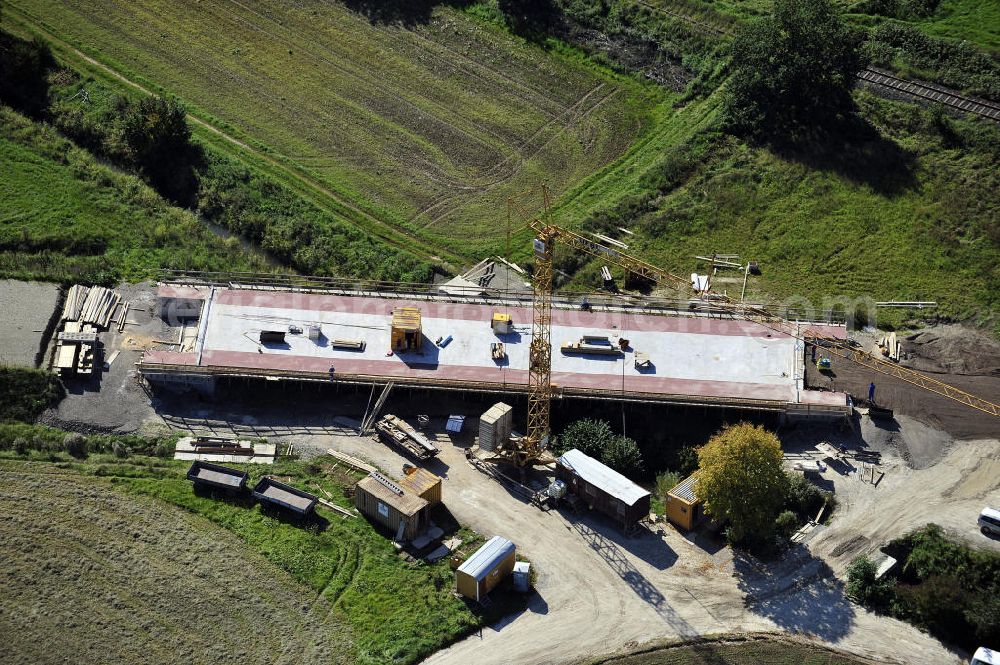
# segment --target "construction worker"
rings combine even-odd
[[[874,405],[875,399],[875,393],[876,387],[874,382],[871,382],[868,389],[868,401]]]

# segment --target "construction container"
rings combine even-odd
[[[589,507],[615,519],[622,528],[627,530],[649,515],[650,505],[650,493],[621,474],[576,449],[572,449],[558,459],[556,467],[556,477],[566,483],[569,493],[582,499]]]
[[[493,332],[498,335],[507,334],[511,333],[513,331],[512,314],[494,312],[492,316],[491,325]]]
[[[694,493],[694,485],[697,479],[697,471],[668,491],[665,503],[665,516],[673,524],[685,530],[691,530],[697,523],[702,515],[701,502]]]
[[[307,329],[307,335],[309,340],[316,342],[318,342],[322,336],[322,327],[318,324],[310,324]]]
[[[530,564],[527,562],[520,561],[515,563],[512,574],[512,581],[515,591],[522,593],[527,593],[530,588]]]
[[[231,493],[239,493],[245,491],[249,476],[247,472],[205,462],[195,460],[187,473],[187,478],[197,486],[202,486],[217,490],[221,490]]]
[[[479,446],[481,450],[489,452],[494,451],[499,447],[503,447],[510,438],[512,431],[513,415],[512,406],[501,402],[494,405],[480,417]]]
[[[409,307],[398,307],[393,312],[391,327],[391,349],[396,352],[415,351],[420,350],[422,339],[422,332],[421,313],[419,308]]]
[[[277,507],[301,516],[308,516],[312,514],[318,501],[318,497],[268,477],[264,477],[258,482],[253,491],[254,498],[261,503]]]
[[[404,476],[397,483],[406,493],[416,495],[428,502],[431,507],[441,502],[442,498],[442,479],[429,471],[418,467],[407,466],[404,470]]]
[[[372,472],[369,476],[358,482],[355,489],[354,500],[355,507],[371,521],[381,526],[398,542],[410,541],[426,529],[429,523],[428,509],[429,505],[423,498],[405,491],[401,486],[377,472]]]
[[[459,593],[478,602],[512,572],[515,564],[515,547],[512,542],[499,536],[494,536],[467,559],[456,571],[456,586]]]

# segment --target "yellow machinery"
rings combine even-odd
[[[420,309],[412,307],[398,307],[393,312],[391,327],[391,347],[394,352],[419,351],[422,343],[422,330]]]
[[[615,264],[629,272],[662,285],[674,285],[690,292],[692,286],[689,280],[569,230],[556,226],[551,221],[549,192],[543,185],[542,215],[524,214],[524,210],[514,199],[508,200],[508,224],[517,212],[536,234],[533,244],[534,253],[532,338],[529,355],[529,400],[527,434],[499,452],[522,467],[534,463],[546,448],[550,434],[550,405],[553,392],[551,382],[551,345],[550,338],[553,277],[553,253],[556,240],[570,248]],[[696,294],[715,309],[736,318],[748,320],[801,340],[820,345],[827,351],[877,372],[890,376],[1000,418],[1000,406],[921,373],[878,358],[822,331],[777,316],[760,307],[746,305],[716,292],[707,291]]]
[[[494,312],[491,321],[491,326],[494,333],[498,335],[507,334],[513,332],[512,314],[506,313]]]

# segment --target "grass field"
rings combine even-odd
[[[862,114],[883,134],[878,140],[848,142],[824,149],[832,154],[781,155],[717,133],[711,128],[719,106],[716,97],[693,103],[661,122],[647,144],[637,146],[626,163],[605,171],[570,194],[556,212],[558,220],[583,219],[582,228],[614,233],[629,243],[631,252],[682,275],[696,266],[695,255],[733,253],[760,261],[765,275],[750,284],[750,295],[821,307],[825,295],[869,296],[876,300],[936,300],[942,305],[930,315],[960,318],[995,327],[1000,259],[1000,191],[995,164],[1000,131],[983,123],[956,121],[939,131],[929,112],[861,95]],[[585,288],[597,285],[599,262],[593,262],[575,278]],[[615,230],[620,225],[637,234],[626,238]],[[739,283],[730,286],[718,284],[739,296]]]
[[[762,638],[744,641],[707,641],[699,643],[654,649],[644,653],[593,662],[602,665],[858,665],[869,661],[864,661],[836,653],[818,646],[808,645],[783,639]]]
[[[557,195],[618,157],[644,132],[651,111],[662,96],[655,88],[603,73],[572,58],[551,54],[508,35],[502,29],[446,7],[437,7],[428,21],[409,25],[372,21],[342,4],[307,0],[291,5],[273,0],[258,3],[143,0],[129,4],[108,0],[71,6],[52,0],[10,3],[5,12],[28,18],[123,74],[151,88],[179,96],[194,114],[214,123],[359,208],[405,232],[469,257],[502,247],[505,197],[545,180]]]
[[[48,662],[113,662],[125,664],[200,662],[354,663],[351,629],[325,599],[272,563],[240,539],[200,517],[155,500],[115,491],[107,482],[43,464],[3,463],[0,467],[0,550],[4,563],[0,576],[5,590],[0,605],[0,660],[11,665]]]
[[[196,517],[183,519],[180,525],[193,524],[205,533],[205,543],[215,539],[226,544],[222,551],[245,552],[252,562],[235,565],[277,577],[276,582],[289,587],[288,603],[293,606],[302,630],[284,625],[280,650],[286,652],[286,659],[252,658],[269,662],[327,662],[330,658],[359,663],[412,663],[460,637],[483,620],[452,595],[453,575],[446,560],[434,565],[408,563],[399,557],[391,544],[363,518],[343,519],[327,511],[318,526],[304,527],[265,514],[257,507],[196,495],[185,477],[186,463],[136,456],[123,460],[107,455],[93,455],[85,461],[74,461],[64,454],[28,450],[27,459],[8,453],[0,462],[0,474],[48,487],[48,480],[80,488],[79,495],[105,497],[121,506],[136,504],[114,520],[126,541],[148,539],[145,513],[165,512],[170,517],[161,524],[169,536],[174,528],[176,507]],[[265,469],[249,465],[252,485],[263,473],[277,473],[282,479],[314,491],[318,484],[343,505],[348,506],[341,489],[356,479],[341,470],[296,462],[284,462]],[[200,565],[194,569],[198,585],[212,583],[212,560],[197,542],[177,548],[184,566]],[[250,606],[225,609],[224,630],[239,622],[245,608],[264,615],[268,596],[265,592],[241,588],[235,601]],[[157,593],[146,589],[134,601],[150,604],[160,603]],[[172,577],[184,574],[167,563],[162,566]],[[185,583],[165,595],[189,593]],[[473,542],[473,533],[462,531],[465,542]],[[85,512],[78,518],[91,523],[96,520]],[[44,521],[35,516],[38,525],[31,530],[44,529]],[[19,522],[29,523],[32,515],[27,511]],[[240,653],[236,647],[227,647],[227,655]],[[162,662],[184,662],[182,655]],[[264,636],[272,649],[277,638]],[[81,500],[72,491],[66,501]],[[90,545],[103,551],[114,546]],[[138,567],[145,552],[135,556]],[[86,592],[85,584],[72,593]]]
[[[1000,4],[993,0],[942,0],[932,15],[922,18],[907,18],[905,21],[914,25],[930,36],[970,41],[994,56],[1000,56]],[[859,3],[849,1],[844,3],[845,10],[849,12]]]
[[[0,276],[17,278],[110,283],[123,279],[144,279],[161,266],[209,269],[262,269],[267,263],[260,254],[244,249],[236,239],[227,240],[214,235],[190,213],[169,205],[138,178],[115,171],[60,136],[50,128],[31,121],[4,107],[0,107],[0,182]]]

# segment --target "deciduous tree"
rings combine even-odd
[[[717,519],[730,520],[731,537],[736,542],[755,542],[773,533],[775,519],[782,507],[786,494],[787,479],[782,467],[782,452],[780,442],[774,434],[758,426],[744,423],[724,429],[699,450],[699,472],[694,491],[704,503],[705,511]]]
[[[856,75],[865,65],[859,51],[860,35],[843,22],[828,0],[776,0],[773,14],[756,20],[741,28],[733,44],[732,55],[733,74],[729,82],[725,108],[725,120],[728,127],[737,133],[771,141],[796,141],[814,134],[830,121],[853,110],[854,105],[851,93]]]

